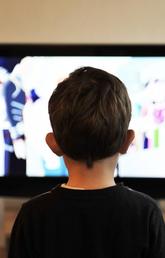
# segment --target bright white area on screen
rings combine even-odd
[[[43,162],[46,164],[44,165],[48,170],[59,169],[60,165],[60,162],[58,157],[50,150],[45,141],[45,138],[46,134],[52,130],[50,124],[48,115],[47,110],[47,103],[48,102],[41,98],[36,101],[37,102],[31,103],[33,102],[26,103],[23,114],[24,118],[24,123],[26,139],[27,161],[27,175],[30,176],[43,176],[45,175],[45,171],[43,167]]]
[[[164,149],[157,149],[153,150],[144,150],[143,152],[131,153],[121,156],[118,164],[119,166],[119,176],[122,177],[137,177],[156,178],[160,178],[165,177],[165,164],[164,153]]]

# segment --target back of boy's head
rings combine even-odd
[[[92,166],[92,162],[112,156],[118,152],[124,141],[126,136],[131,115],[131,105],[126,88],[122,82],[117,77],[102,70],[90,67],[83,67],[72,72],[64,81],[60,82],[54,91],[49,101],[49,110],[50,120],[56,140],[63,153],[75,160],[87,162],[86,163],[88,167]]]

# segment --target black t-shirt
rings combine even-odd
[[[34,198],[23,205],[18,215],[13,228],[11,236],[8,258],[89,258],[165,258],[165,227],[161,212],[156,203],[153,199],[146,195],[119,184],[119,185],[97,190],[75,190],[63,188],[60,185],[48,192]]]

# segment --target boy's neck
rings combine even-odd
[[[69,179],[67,183],[67,186],[72,187],[88,189],[99,189],[113,186],[115,185],[114,176],[114,172],[118,158],[118,155],[115,155],[115,156],[98,161],[95,161],[92,168],[88,168],[85,162],[83,162],[75,161],[65,156],[64,157],[65,163],[68,169],[69,175]]]

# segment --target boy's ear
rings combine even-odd
[[[119,151],[119,153],[124,154],[126,153],[129,147],[135,136],[135,132],[132,130],[128,130],[127,133],[126,138],[124,142],[120,148]]]
[[[53,133],[51,132],[47,134],[45,138],[46,142],[49,147],[56,155],[61,156],[63,155],[63,153],[58,144],[57,143],[57,142]]]

